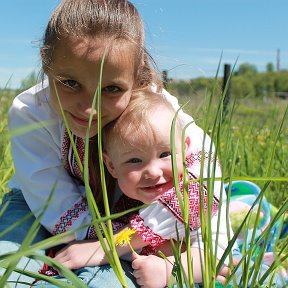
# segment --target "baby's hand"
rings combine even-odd
[[[54,259],[58,261],[67,268],[72,270],[73,269],[78,269],[87,266],[97,266],[107,264],[103,262],[105,258],[105,254],[103,250],[99,241],[93,240],[84,240],[82,241],[76,241],[72,242],[65,247],[57,253]]]
[[[141,286],[141,288],[162,288],[166,286],[167,282],[166,268],[166,264],[165,260],[159,257],[152,255],[146,256],[142,256],[132,252],[132,267],[134,270],[133,274],[136,279],[137,284]]]
[[[229,267],[225,266],[223,266],[220,271],[216,278],[216,280],[217,280],[223,284],[225,284],[227,279],[230,275],[231,271],[230,271]],[[239,261],[238,259],[233,259],[233,266],[236,267],[238,265]]]

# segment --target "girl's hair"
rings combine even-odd
[[[59,6],[55,10],[46,28],[43,41],[43,46],[41,50],[43,62],[43,71],[46,71],[46,69],[53,60],[53,56],[59,42],[67,37],[89,37],[97,39],[103,39],[111,42],[111,49],[116,42],[120,45],[124,45],[128,43],[132,44],[134,48],[135,62],[134,89],[142,88],[150,85],[153,83],[157,85],[158,89],[162,89],[162,84],[155,70],[150,63],[152,59],[145,49],[144,42],[144,29],[141,17],[133,4],[125,0],[63,0]]]
[[[163,88],[162,83],[151,63],[152,59],[145,49],[144,40],[144,27],[140,16],[135,6],[126,0],[63,0],[53,13],[46,28],[43,41],[43,46],[41,50],[43,67],[42,71],[46,72],[53,60],[54,54],[57,49],[57,45],[69,37],[87,37],[91,39],[98,39],[108,45],[108,57],[109,55],[109,49],[117,48],[117,45],[131,45],[132,49],[127,52],[135,57],[133,90],[143,89],[152,85],[156,85],[158,92]],[[101,207],[102,201],[102,194],[99,189],[99,179],[100,175],[98,159],[97,136],[90,139],[89,157],[90,183],[95,199]],[[113,192],[109,197],[113,197]]]

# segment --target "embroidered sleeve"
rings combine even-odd
[[[23,134],[11,137],[11,146],[15,169],[15,173],[13,179],[9,182],[9,187],[19,188],[22,192],[29,207],[36,217],[40,216],[50,196],[51,200],[41,220],[41,224],[51,233],[59,233],[81,227],[91,221],[89,210],[83,200],[83,186],[79,185],[67,172],[63,166],[61,151],[61,139],[63,130],[63,122],[53,112],[48,102],[49,96],[48,88],[42,88],[42,84],[38,87],[34,87],[18,96],[14,99],[13,104],[9,111],[9,127],[10,131],[23,128],[35,126],[35,122],[39,124],[38,129],[31,129]],[[75,238],[79,240],[85,238],[88,229],[75,232]],[[38,98],[40,103],[35,103]]]
[[[177,239],[177,235],[182,239],[185,235],[184,222],[179,203],[174,187],[165,193],[164,193],[160,199],[154,202],[146,208],[140,209],[139,215],[135,216],[130,222],[132,226],[138,233],[144,241],[149,242],[149,245],[156,246],[162,243],[166,239]],[[207,211],[207,192],[205,189],[201,190],[198,182],[192,182],[188,184],[189,204],[190,231],[194,231],[200,227],[200,200],[204,201],[202,206],[205,212]],[[212,216],[216,215],[218,208],[218,200],[215,198],[211,207]],[[183,182],[180,182],[180,188],[183,193]],[[202,193],[202,198],[200,199],[200,193]],[[162,242],[159,241],[160,238]]]
[[[144,242],[148,242],[152,247],[156,247],[160,245],[165,242],[165,239],[158,235],[159,234],[154,233],[152,229],[144,224],[144,220],[138,215],[140,214],[137,214],[131,217],[130,223],[131,227],[138,233]]]
[[[98,238],[95,227],[96,226],[92,225],[88,228],[87,237],[87,239],[98,239]],[[113,233],[115,234],[122,228],[126,225],[126,224],[120,221],[114,221],[116,220],[112,221],[112,225]],[[99,225],[100,232],[103,234],[103,231],[101,225]]]
[[[136,207],[144,204],[139,201],[130,198],[123,194],[119,198],[117,202],[116,200],[115,207],[112,209],[112,213],[120,213]],[[121,229],[125,226],[129,224],[129,220],[137,211],[136,212],[132,212],[125,214],[120,217],[113,220],[112,221],[112,225],[113,233],[115,234]],[[95,227],[94,226],[90,226],[88,230],[87,237],[89,239],[98,239]],[[102,231],[101,227],[99,224],[100,231]]]

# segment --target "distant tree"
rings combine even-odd
[[[288,76],[288,72],[286,71],[280,71],[282,72],[277,72],[276,75],[274,84],[275,92],[288,92],[288,80],[287,82]]]
[[[211,85],[211,79],[203,77],[201,77],[194,79],[190,80],[190,83],[193,90],[197,92],[199,91],[208,89]]]
[[[273,73],[259,73],[255,78],[253,82],[254,87],[255,91],[255,96],[259,98],[269,97],[272,95],[274,88],[274,80]]]
[[[241,76],[234,76],[232,79],[231,91],[231,95],[233,99],[239,99],[249,97],[255,97],[256,93],[253,81],[251,78],[240,75]]]
[[[273,63],[269,62],[270,63],[267,63],[266,67],[266,71],[269,72],[274,72],[274,67]]]
[[[241,76],[239,75],[251,76],[255,76],[258,72],[256,66],[248,63],[244,63],[240,64],[240,65],[238,69],[235,73],[235,75]]]

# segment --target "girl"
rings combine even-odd
[[[91,218],[85,195],[82,174],[77,164],[61,114],[56,95],[57,91],[81,160],[83,161],[84,142],[83,138],[86,132],[89,116],[93,114],[90,146],[95,145],[94,137],[97,133],[97,112],[91,109],[92,100],[98,84],[101,62],[105,53],[105,59],[102,77],[102,122],[103,126],[115,119],[124,111],[128,104],[133,90],[146,87],[161,89],[161,84],[155,72],[149,63],[147,54],[144,47],[144,34],[142,21],[136,9],[130,2],[123,0],[63,0],[53,13],[45,31],[41,54],[43,70],[48,79],[17,96],[9,112],[9,126],[12,131],[17,128],[37,125],[37,128],[11,139],[15,174],[9,185],[11,192],[6,195],[1,208],[8,204],[0,219],[0,228],[1,234],[0,253],[16,250],[25,237],[35,218],[31,217],[10,231],[9,227],[20,219],[26,219],[31,212],[38,218],[51,194],[52,196],[50,203],[41,220],[41,226],[34,240],[36,242],[47,238],[52,234],[58,234],[75,229],[91,222]],[[106,270],[97,280],[99,287],[115,287],[117,280],[110,266],[105,266]],[[93,226],[74,232],[74,239],[80,240],[94,237]],[[96,189],[97,175],[90,174],[90,184],[98,203],[101,208],[101,192]],[[192,123],[194,131],[199,131],[193,142],[202,148],[203,131]],[[95,149],[90,149],[90,170],[94,171],[93,166]],[[177,100],[167,93],[168,100],[177,108]],[[40,265],[31,261],[31,270],[38,270]],[[19,275],[12,275],[11,280],[15,279],[31,281],[31,278],[18,278]],[[193,121],[190,116],[182,114],[185,123]],[[128,272],[131,266],[123,261],[123,265]],[[25,258],[18,266],[26,267]],[[133,281],[128,279],[129,285],[134,286]],[[111,204],[115,197],[110,195]]]

